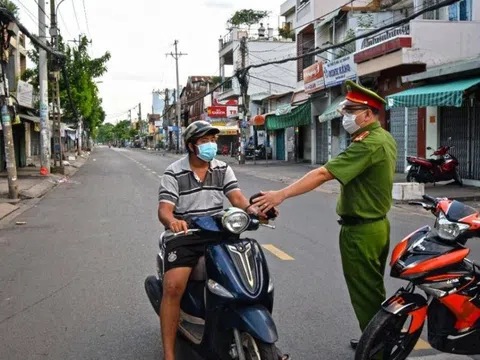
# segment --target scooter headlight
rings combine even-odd
[[[247,229],[250,222],[250,218],[246,212],[240,209],[236,208],[232,208],[227,210],[225,214],[223,215],[222,220],[222,224],[225,229],[232,233],[237,234],[241,233]]]
[[[470,225],[454,222],[448,220],[443,212],[440,212],[438,216],[437,220],[435,224],[435,228],[436,228],[439,236],[445,240],[450,240],[450,241],[454,240],[463,232],[469,229]]]

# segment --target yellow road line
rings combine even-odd
[[[269,251],[274,255],[280,259],[283,260],[287,261],[289,260],[293,260],[295,259],[283,251],[271,244],[266,244],[261,246],[264,246],[262,247]]]
[[[414,348],[414,350],[426,350],[431,349],[431,347],[428,342],[425,341],[420,338],[419,338]]]

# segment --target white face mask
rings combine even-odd
[[[354,133],[360,129],[361,127],[355,121],[357,116],[363,113],[363,112],[359,114],[356,114],[358,115],[348,113],[344,114],[342,121],[342,124],[344,128],[350,135]]]

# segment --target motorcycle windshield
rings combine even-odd
[[[466,217],[477,213],[477,210],[465,204],[458,201],[454,200],[450,205],[447,212],[445,214],[448,220],[452,221],[457,222]]]

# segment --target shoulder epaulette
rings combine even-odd
[[[356,137],[354,137],[356,138],[352,141],[357,142],[364,140],[367,137],[369,136],[370,132],[371,131],[367,131],[363,132]]]

